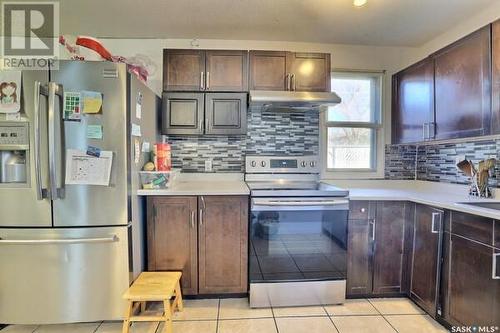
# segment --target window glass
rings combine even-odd
[[[343,169],[368,169],[373,167],[374,129],[360,128],[338,127],[330,127],[328,130],[328,168]]]
[[[326,161],[328,169],[368,170],[372,171],[376,168],[377,144],[377,136],[380,132],[380,103],[381,89],[380,85],[382,74],[364,73],[352,72],[332,73],[331,87],[333,92],[337,93],[342,99],[342,103],[328,108],[326,118],[327,133],[326,138],[327,156]]]
[[[373,80],[369,78],[334,78],[331,82],[332,91],[338,94],[341,98],[342,102],[338,105],[329,107],[328,112],[328,121],[334,121],[338,122],[342,121],[357,122],[369,122],[373,121],[372,105],[374,101],[372,99],[372,90]]]

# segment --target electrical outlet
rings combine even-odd
[[[205,172],[211,172],[213,171],[212,166],[212,160],[210,159],[208,160],[206,160],[205,163]]]

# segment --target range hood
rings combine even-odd
[[[310,111],[308,110],[320,111],[321,106],[322,107],[339,104],[341,102],[341,98],[334,92],[309,92],[287,91],[273,91],[251,90],[249,102],[250,106],[261,106],[263,111]]]

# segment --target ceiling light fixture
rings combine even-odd
[[[360,7],[364,6],[367,2],[367,0],[353,0],[353,5],[356,7]]]

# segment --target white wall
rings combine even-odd
[[[500,1],[497,1],[489,6],[484,8],[476,14],[471,16],[467,19],[457,23],[455,26],[449,29],[444,33],[436,37],[417,48],[410,55],[403,63],[401,69],[424,58],[445,46],[450,44],[488,24],[500,19]]]

